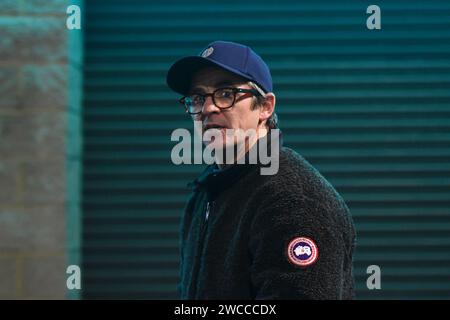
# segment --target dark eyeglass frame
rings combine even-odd
[[[201,113],[202,113],[204,105],[208,96],[211,96],[213,102],[216,107],[222,110],[232,108],[236,102],[237,97],[237,93],[250,93],[256,96],[257,96],[261,95],[259,91],[255,89],[248,89],[232,87],[220,87],[222,88],[218,88],[211,93],[203,94],[194,94],[202,97],[203,101],[202,107],[200,111],[198,112],[189,112],[189,108],[186,103],[186,99],[190,97],[189,96],[185,96],[179,99],[179,103],[180,103],[184,106],[186,113],[190,114],[191,115],[197,115]],[[215,93],[221,90],[227,90],[225,89],[233,91],[233,100],[230,106],[226,107],[219,107],[215,100]]]

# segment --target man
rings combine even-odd
[[[237,152],[232,163],[219,161],[209,166],[193,183],[193,193],[186,207],[181,226],[181,277],[179,288],[182,299],[350,299],[354,296],[352,258],[355,240],[355,232],[349,211],[344,201],[327,180],[301,156],[285,146],[276,151],[273,142],[281,143],[280,136],[271,134],[277,130],[277,118],[274,112],[276,101],[272,86],[272,79],[268,66],[253,50],[246,46],[231,42],[217,41],[208,45],[199,55],[182,58],[173,64],[167,75],[167,83],[170,88],[184,97],[180,100],[194,121],[201,121],[201,135],[213,129],[222,133],[223,139],[215,144],[229,151],[232,144],[245,144],[244,152]],[[278,158],[277,173],[266,175],[260,173],[261,161],[252,164],[247,161],[239,163],[240,159],[249,160],[249,155],[254,148],[266,148]],[[224,134],[225,130],[252,130],[255,134],[240,140]]]

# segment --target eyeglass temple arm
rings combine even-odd
[[[258,92],[261,96],[265,97],[266,94],[265,93],[256,83],[250,81],[249,83],[248,81],[248,85],[249,85],[253,88],[258,91]]]

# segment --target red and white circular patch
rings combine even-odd
[[[314,241],[308,238],[304,237],[298,237],[292,240],[291,240],[288,246],[287,251],[287,255],[290,262],[296,265],[304,267],[313,264],[317,260],[318,256],[318,248]]]

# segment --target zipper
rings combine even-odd
[[[213,206],[214,202],[212,201],[208,201],[207,203],[203,221],[200,234],[200,244],[201,246],[204,242],[205,236],[206,236],[206,232],[208,225],[209,216]],[[203,252],[199,251],[200,254],[203,254],[201,253]],[[203,249],[202,247],[201,250]]]
[[[209,222],[208,221],[210,209],[210,205],[211,207],[209,200],[207,203],[205,215],[205,223]]]

